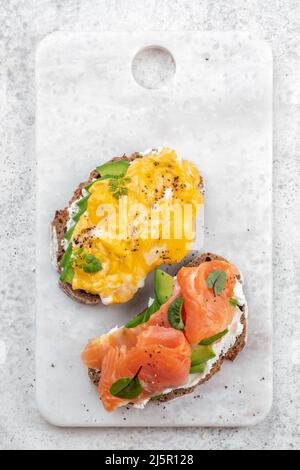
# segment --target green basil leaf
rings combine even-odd
[[[125,328],[133,328],[148,321],[152,315],[158,311],[161,305],[160,304],[156,298],[150,307],[149,307],[141,313],[136,316],[130,321],[125,325]]]
[[[177,297],[171,304],[168,310],[168,318],[170,325],[174,328],[179,330],[183,330],[184,328],[184,324],[182,318],[183,297]]]
[[[159,310],[160,306],[159,302],[155,299],[151,306],[146,309],[143,313],[143,317],[141,323],[145,323],[149,320],[151,316]]]
[[[109,191],[113,193],[113,197],[117,198],[115,199],[120,199],[123,195],[127,195],[128,193],[128,189],[125,185],[129,183],[131,180],[131,178],[127,177],[116,178],[116,177],[109,181]]]
[[[125,324],[125,328],[133,328],[139,325],[140,324],[144,323],[144,317],[146,310],[141,313],[137,315],[131,320],[127,323]]]
[[[221,270],[215,270],[210,273],[206,281],[208,288],[212,288],[214,292],[214,295],[220,295],[224,288],[225,288],[227,280],[227,275],[225,271]]]
[[[233,298],[232,297],[229,301],[230,304],[235,307],[239,305],[239,303],[237,299]]]
[[[101,263],[96,257],[91,254],[87,254],[83,256],[83,261],[84,261],[81,267],[86,273],[95,273],[101,271],[103,268]]]
[[[149,318],[160,309],[161,305],[157,299],[155,298],[153,303],[149,306],[147,310],[148,310],[149,314]]]
[[[130,399],[135,398],[140,395],[143,390],[142,386],[138,377],[138,376],[142,368],[141,366],[137,373],[133,378],[128,378],[130,377],[120,379],[111,385],[110,389],[110,393],[114,396],[119,398]]]
[[[202,340],[198,345],[207,346],[212,344],[223,337],[228,334],[229,330],[227,329],[222,332],[218,334],[207,339]]]

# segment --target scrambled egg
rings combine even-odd
[[[198,171],[192,163],[180,160],[174,150],[166,148],[159,153],[154,151],[150,154],[131,163],[125,176],[118,180],[105,179],[96,181],[89,190],[91,195],[88,201],[88,209],[81,217],[75,228],[72,238],[73,250],[81,249],[97,258],[102,263],[102,269],[94,273],[89,273],[75,266],[72,284],[73,289],[82,289],[90,293],[100,295],[104,304],[119,304],[131,300],[139,288],[143,286],[146,276],[154,269],[163,264],[179,263],[189,252],[193,243],[183,218],[183,207],[187,205],[194,231],[198,208],[203,204],[203,198],[199,188],[202,180]]]

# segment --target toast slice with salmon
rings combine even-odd
[[[241,273],[222,257],[209,253],[197,257],[185,268],[179,270],[172,294],[164,304],[156,306],[156,311],[141,314],[122,328],[89,343],[81,358],[88,369],[89,380],[97,387],[104,406],[108,412],[130,403],[142,409],[150,399],[154,399],[165,402],[192,393],[196,387],[210,380],[221,368],[225,360],[234,361],[246,344],[248,309],[246,300],[243,293],[243,279]],[[120,374],[130,378],[138,379],[143,392],[136,396],[125,395],[111,396],[112,386],[120,382]],[[124,366],[114,366],[114,354],[118,364],[122,364],[122,354],[125,358]],[[178,308],[174,310],[174,306],[179,306],[181,298],[182,316],[178,316]],[[226,274],[226,279],[222,281],[222,272]],[[193,291],[192,285],[197,286],[198,291]],[[108,362],[107,350],[111,355]],[[129,387],[134,387],[131,380]],[[195,325],[194,330],[188,327]],[[134,376],[135,368],[138,375]],[[155,303],[158,297],[156,293]]]

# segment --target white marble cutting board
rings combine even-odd
[[[269,412],[272,400],[272,103],[272,55],[267,45],[249,34],[208,32],[134,33],[83,34],[56,33],[42,40],[37,53],[37,143],[36,147],[38,164],[37,223],[37,396],[40,411],[49,422],[62,426],[230,426],[255,424]],[[120,307],[86,307],[72,302],[57,288],[57,275],[49,261],[49,224],[56,208],[63,208],[73,190],[95,166],[117,155],[164,145],[174,147],[186,158],[195,162],[206,179],[206,225],[204,249],[219,253],[238,265],[244,273],[250,313],[248,346],[234,363],[226,363],[221,372],[191,395],[166,404],[152,403],[144,410],[126,409],[109,414],[104,411],[80,361],[80,353],[89,338],[104,333],[116,324],[122,324],[142,308],[151,289],[148,285],[130,304]],[[154,44],[171,51],[176,63],[175,77],[161,89],[151,90],[139,86],[131,74],[132,60],[140,49]]]

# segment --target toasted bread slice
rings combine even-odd
[[[69,217],[68,208],[80,197],[85,186],[101,176],[96,170],[93,170],[86,181],[80,184],[74,192],[72,197],[69,202],[68,206],[61,210],[57,210],[51,225],[51,253],[53,265],[55,266],[59,274],[61,273],[60,263],[65,252],[63,241],[67,228]],[[88,305],[94,305],[100,303],[101,299],[99,295],[92,294],[82,290],[73,290],[72,286],[65,282],[59,281],[59,286],[69,297],[78,302]],[[129,157],[124,154],[122,157],[116,157],[109,161],[113,162],[121,160],[131,162],[138,158],[143,158],[142,154],[136,152]],[[202,194],[204,193],[204,189],[203,180],[201,179],[199,189]]]
[[[239,307],[242,311],[241,322],[243,326],[243,330],[239,337],[237,337],[235,344],[224,354],[220,356],[218,360],[214,365],[209,374],[203,378],[194,386],[187,388],[179,388],[163,395],[159,396],[156,400],[166,402],[193,392],[197,386],[206,382],[212,378],[221,368],[224,361],[227,360],[234,361],[240,352],[242,351],[246,344],[247,340],[247,324],[248,308],[246,302],[244,305]],[[226,261],[226,259],[211,253],[205,253],[194,259],[188,266],[193,267],[198,266],[203,263],[215,260],[219,260]],[[100,381],[101,371],[96,369],[89,369],[88,374],[93,385],[98,386]],[[240,274],[239,279],[242,283],[242,277]]]

